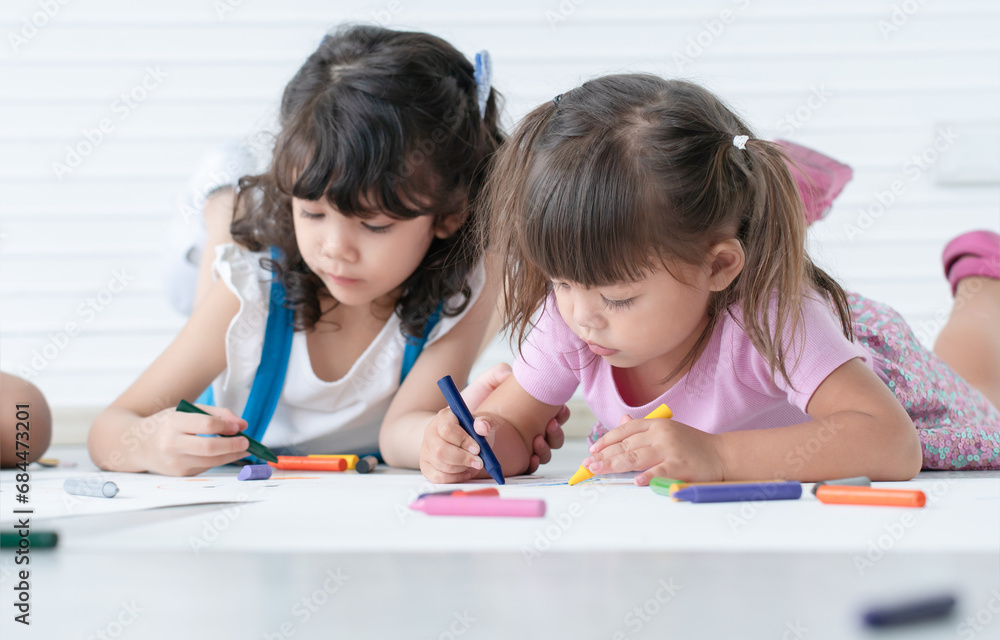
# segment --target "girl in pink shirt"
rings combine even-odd
[[[645,75],[616,75],[593,80],[532,111],[497,155],[490,181],[490,249],[502,267],[507,326],[517,338],[519,354],[513,373],[479,408],[475,427],[492,442],[506,474],[524,472],[533,439],[579,385],[599,421],[586,465],[595,473],[638,471],[637,485],[659,476],[698,481],[786,478],[810,481],[864,475],[874,480],[906,480],[925,468],[1000,468],[1000,281],[1000,241],[988,231],[960,238],[946,256],[959,301],[940,339],[939,357],[923,348],[900,316],[888,307],[846,292],[806,255],[804,202],[781,146],[755,137],[745,123],[710,92],[693,84]],[[426,427],[420,467],[432,481],[461,481],[479,473],[476,446],[446,409]],[[673,409],[672,419],[640,419],[661,403]]]

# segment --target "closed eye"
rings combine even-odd
[[[317,213],[310,212],[303,210],[301,212],[301,217],[305,219],[320,219],[324,217],[323,212]]]
[[[371,232],[380,234],[387,233],[389,229],[394,225],[390,224],[379,226],[374,226],[366,223],[362,223],[363,227]]]
[[[619,300],[609,299],[603,296],[602,297],[603,302],[606,309],[627,309],[633,304],[634,298]]]

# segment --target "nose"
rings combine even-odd
[[[336,216],[342,220],[333,220],[331,225],[326,231],[321,248],[323,255],[327,258],[338,262],[353,263],[359,259],[359,252],[351,225],[343,223],[349,220],[342,216]]]
[[[584,295],[577,295],[572,303],[573,307],[572,313],[574,321],[580,329],[593,330],[601,330],[606,324],[606,320],[601,312],[600,304],[591,299],[594,296]]]

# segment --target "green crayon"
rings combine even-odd
[[[0,548],[20,548],[22,539],[27,539],[27,545],[36,549],[57,547],[58,539],[58,533],[51,531],[32,531],[26,536],[22,536],[16,532],[6,532],[0,532]]]
[[[225,437],[234,437],[241,436],[246,438],[249,442],[248,453],[264,460],[277,463],[278,459],[276,455],[265,446],[255,440],[244,433],[240,433],[229,435],[219,434]],[[211,415],[187,401],[182,399],[178,405],[176,410],[181,412]]]

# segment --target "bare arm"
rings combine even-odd
[[[671,419],[629,420],[602,437],[592,448],[584,463],[595,473],[643,471],[636,479],[637,484],[645,486],[654,475],[692,481],[789,479],[803,481],[816,481],[864,475],[874,480],[904,480],[912,478],[921,468],[922,456],[915,428],[908,415],[885,384],[859,360],[854,359],[842,365],[827,377],[814,393],[807,408],[814,421],[790,426],[731,432],[713,435]]]
[[[384,418],[379,436],[380,452],[388,465],[418,469],[420,448],[424,430],[430,421],[447,404],[436,384],[438,379],[450,374],[459,386],[463,386],[479,353],[496,304],[495,289],[487,285],[462,319],[443,336],[424,350],[396,394]]]
[[[782,478],[812,481],[864,475],[874,480],[909,480],[920,471],[922,463],[921,449],[912,420],[886,385],[860,360],[854,359],[842,365],[827,377],[814,393],[807,407],[813,422],[778,428],[727,433],[718,436],[726,479],[749,479]]]
[[[197,307],[177,337],[125,392],[96,418],[88,435],[88,448],[93,461],[103,469],[118,471],[154,471],[171,475],[191,475],[212,467],[237,460],[244,456],[247,444],[246,438],[200,438],[198,434],[233,434],[245,427],[245,423],[226,409],[208,408],[216,417],[178,413],[172,409],[182,399],[193,401],[226,366],[225,335],[229,324],[239,308],[239,301],[221,281],[214,284],[209,294]]]

